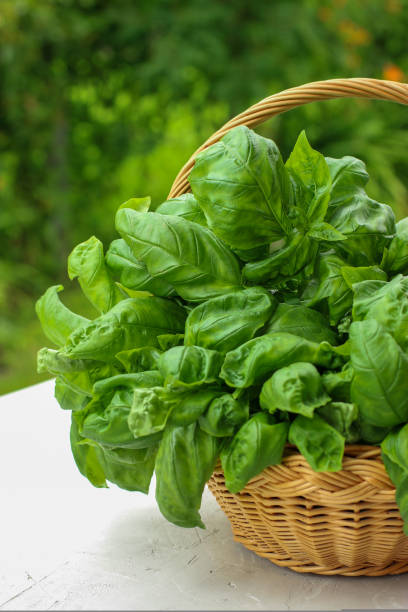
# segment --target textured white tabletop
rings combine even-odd
[[[233,540],[228,522],[209,492],[205,492],[201,514],[208,529],[183,529],[166,522],[155,506],[153,482],[149,496],[123,491],[113,486],[109,489],[94,489],[77,471],[70,453],[68,436],[70,415],[61,410],[53,398],[53,380],[0,398],[0,610],[13,610],[331,610],[352,609],[408,609],[408,575],[378,578],[359,578],[304,576],[278,567],[248,551]]]

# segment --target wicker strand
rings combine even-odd
[[[292,88],[270,96],[260,101],[229,121],[217,131],[202,145],[197,149],[180,171],[173,184],[168,197],[170,198],[178,196],[189,191],[188,175],[194,164],[195,157],[199,152],[218,141],[227,132],[234,127],[241,125],[256,126],[272,117],[290,110],[296,107],[316,101],[320,101],[346,97],[365,98],[390,101],[402,104],[408,104],[408,84],[394,82],[375,79],[359,78],[352,79],[337,79],[315,82]]]
[[[226,489],[222,468],[217,466],[208,484],[219,504],[231,522],[234,538],[250,550],[276,564],[303,573],[355,576],[379,576],[408,572],[408,539],[403,532],[403,524],[395,499],[395,489],[385,471],[379,448],[366,445],[348,445],[345,450],[342,470],[335,473],[314,472],[295,448],[288,445],[281,465],[269,467],[249,482],[241,492],[234,495]],[[232,128],[239,125],[255,126],[274,116],[310,102],[346,97],[386,100],[408,105],[408,84],[373,79],[355,78],[315,82],[289,89],[264,99],[229,121],[209,138],[191,157],[176,177],[168,197],[175,197],[189,191],[188,176],[198,153],[217,141]]]

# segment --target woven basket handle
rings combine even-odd
[[[264,99],[249,108],[229,121],[217,131],[200,147],[194,153],[180,171],[175,180],[170,191],[168,198],[176,197],[191,190],[187,178],[192,167],[196,156],[199,152],[220,140],[223,135],[234,127],[241,125],[254,126],[259,124],[274,116],[288,111],[296,107],[315,101],[329,100],[343,97],[366,98],[391,101],[408,105],[408,84],[376,79],[362,78],[352,78],[348,79],[337,79],[314,82],[282,91]]]

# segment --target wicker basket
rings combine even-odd
[[[217,467],[208,484],[231,523],[235,539],[251,550],[277,564],[304,573],[380,576],[390,574],[400,574],[408,571],[408,539],[403,533],[403,525],[395,500],[395,490],[385,471],[378,447],[363,445],[346,446],[342,471],[334,473],[315,473],[296,449],[288,445],[281,465],[270,467],[249,482],[239,494],[231,494],[226,488],[221,467]],[[264,99],[227,123],[205,142],[192,156],[175,179],[168,197],[175,197],[189,191],[188,176],[197,153],[217,141],[230,129],[239,125],[255,126],[273,116],[310,102],[345,97],[358,97],[392,101],[408,105],[408,84],[370,79],[357,78],[353,79],[338,79],[312,83],[287,90]]]

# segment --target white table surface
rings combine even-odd
[[[204,496],[201,514],[208,529],[183,529],[166,522],[155,505],[153,483],[149,496],[123,491],[112,485],[109,489],[95,489],[78,473],[70,453],[68,432],[70,415],[59,408],[53,397],[53,381],[49,381],[0,398],[0,610],[337,610],[346,609],[408,609],[408,575],[376,578],[354,578],[301,575],[276,566],[234,542],[229,523],[207,490]]]

